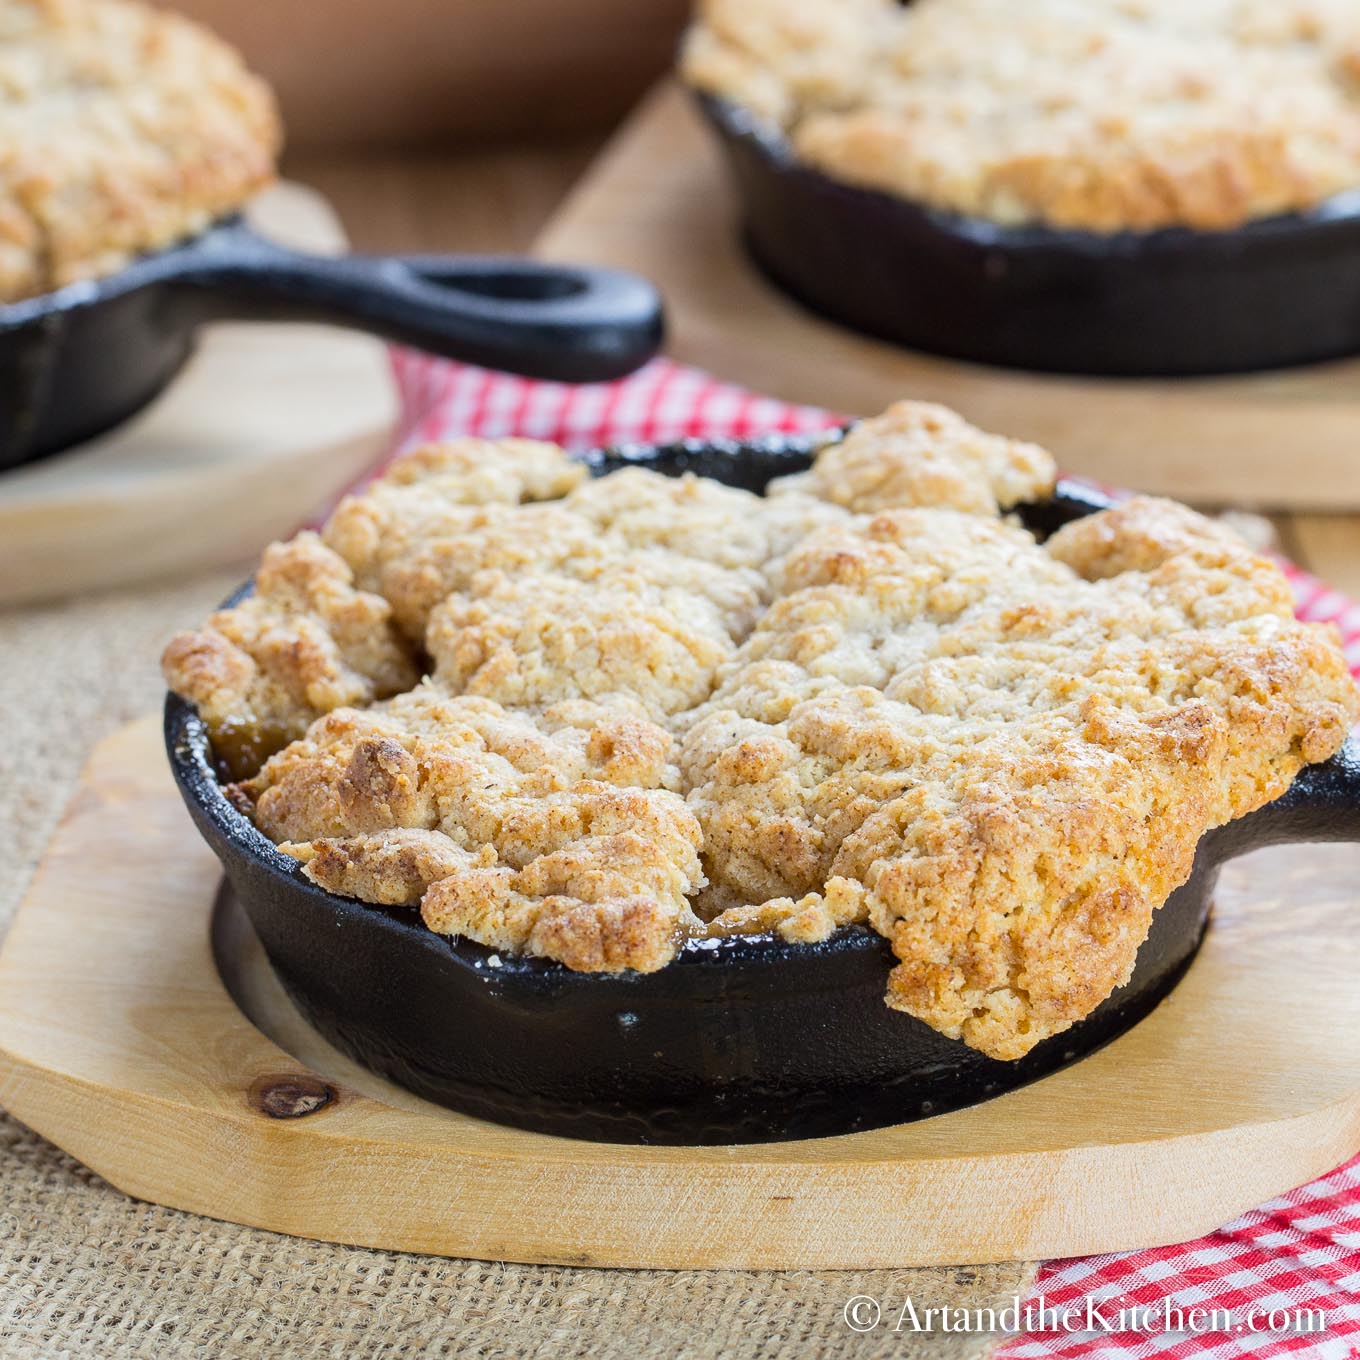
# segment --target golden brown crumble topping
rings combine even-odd
[[[350,567],[309,532],[266,548],[251,596],[240,604],[212,615],[203,629],[177,635],[166,649],[162,665],[173,689],[194,702],[212,731],[215,752],[235,775],[253,772],[271,751],[304,734],[313,720],[342,705],[363,705],[410,688],[419,678],[412,651],[391,623],[391,608],[382,597],[355,589]]]
[[[246,71],[236,51],[190,20],[128,0],[0,0],[0,301],[10,301],[118,270],[139,253],[168,246],[234,211],[273,178],[280,131],[272,96],[264,84]]]
[[[1295,621],[1284,576],[1224,528],[1172,502],[1138,498],[1071,524],[1042,544],[1003,517],[1007,508],[1051,493],[1053,462],[1040,448],[984,434],[944,409],[905,401],[821,450],[811,471],[776,482],[764,498],[712,482],[633,469],[591,481],[557,449],[520,440],[420,449],[338,508],[324,532],[269,549],[253,596],[171,643],[164,662],[170,686],[197,703],[216,744],[237,755],[236,801],[323,888],[378,904],[418,906],[430,929],[589,970],[658,969],[693,935],[765,932],[808,943],[860,921],[887,937],[899,961],[888,979],[887,1002],[997,1058],[1012,1059],[1086,1015],[1128,977],[1154,911],[1187,876],[1201,834],[1280,795],[1300,768],[1337,750],[1360,706],[1333,633]]]
[[[692,85],[735,101],[784,130],[801,158],[844,180],[1008,225],[1035,222],[1102,232],[1180,225],[1211,229],[1236,227],[1248,219],[1310,208],[1340,191],[1360,187],[1360,10],[1349,0],[917,0],[904,7],[898,0],[703,0],[682,63]]]

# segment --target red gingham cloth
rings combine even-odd
[[[1360,1157],[1322,1179],[1270,1202],[1198,1241],[1140,1252],[1046,1263],[1029,1298],[1053,1307],[1084,1306],[1088,1297],[1113,1308],[1173,1302],[1181,1308],[1226,1308],[1245,1318],[1247,1310],[1309,1307],[1327,1310],[1330,1322],[1325,1335],[1271,1333],[1111,1335],[1032,1333],[1006,1341],[996,1360],[1051,1360],[1058,1357],[1100,1357],[1104,1360],[1140,1360],[1144,1357],[1267,1357],[1293,1353],[1314,1360],[1360,1360]],[[533,381],[397,349],[392,354],[403,410],[396,451],[430,439],[462,435],[493,437],[520,435],[551,440],[573,451],[626,442],[668,442],[687,437],[739,437],[768,432],[814,432],[837,422],[832,412],[763,397],[718,380],[700,370],[657,359],[621,383],[575,386]],[[1337,623],[1352,667],[1360,676],[1360,606],[1286,561],[1300,619]]]

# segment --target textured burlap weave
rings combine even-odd
[[[620,1272],[443,1260],[304,1242],[131,1201],[39,1137],[0,1112],[0,1357],[31,1360],[47,1357],[464,1356],[766,1357],[771,1360],[817,1355],[928,1357],[951,1360],[987,1355],[992,1343],[976,1337],[850,1332],[841,1316],[847,1298],[865,1293],[899,1305],[910,1294],[919,1306],[1003,1304],[1030,1281],[1028,1267],[824,1273]],[[0,927],[8,923],[93,741],[155,706],[161,693],[155,658],[174,628],[197,619],[244,573],[238,571],[168,587],[116,593],[0,615]]]

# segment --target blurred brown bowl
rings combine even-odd
[[[498,0],[493,4],[451,3],[447,0],[409,0],[382,5],[366,0],[332,0],[324,5],[281,5],[272,0],[181,0],[175,7],[207,24],[241,48],[252,68],[268,79],[279,93],[291,148],[410,144],[453,138],[576,132],[610,125],[669,66],[688,11],[686,0]]]

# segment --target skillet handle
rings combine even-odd
[[[209,233],[201,250],[189,252],[173,283],[195,295],[203,315],[215,318],[302,320],[344,324],[454,359],[543,379],[573,382],[609,381],[631,373],[658,352],[664,329],[662,305],[655,287],[639,276],[614,270],[553,264],[515,256],[321,256],[294,251],[261,237],[239,221]]]
[[[1351,736],[1336,755],[1321,764],[1306,766],[1296,777],[1288,791],[1281,798],[1220,829],[1214,836],[1215,860],[1220,862],[1259,848],[1283,843],[1336,842],[1360,841],[1360,738]]]

